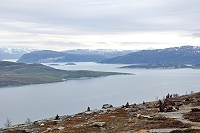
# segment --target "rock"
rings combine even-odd
[[[94,122],[92,125],[96,127],[104,127],[106,124],[106,122]]]
[[[154,104],[149,103],[145,105],[147,108],[154,108]]]
[[[40,126],[44,126],[44,123],[41,123]]]
[[[113,108],[114,107],[110,104],[105,104],[102,106],[102,110],[103,109]]]
[[[192,112],[200,112],[200,109],[198,108],[191,108]]]
[[[138,108],[126,108],[125,110],[129,112],[137,112],[138,110]]]
[[[33,123],[35,126],[38,122],[39,121],[34,121]]]
[[[59,118],[58,113],[55,118],[55,120],[58,120]]]
[[[58,127],[58,130],[62,130],[66,128],[64,127],[60,126],[62,127]]]
[[[149,120],[153,120],[154,117],[152,116],[148,116],[147,119]]]
[[[90,106],[89,108],[88,106],[87,111],[91,111]]]
[[[139,105],[138,108],[140,110],[145,109],[147,108],[143,105]]]
[[[153,116],[149,116],[138,114],[137,113],[137,118],[140,119],[144,119],[153,120]]]
[[[186,133],[182,130],[174,130],[169,133]]]
[[[159,110],[160,112],[164,112],[164,105],[160,99],[158,105],[159,103]]]
[[[134,118],[137,117],[137,113],[130,112],[129,115],[130,118]]]
[[[168,105],[165,109],[166,112],[170,112],[173,111],[174,108],[172,107],[174,106]]]
[[[102,109],[99,113],[100,115],[108,113],[112,111],[111,108],[106,108],[108,109]]]
[[[143,119],[145,117],[143,115],[139,114],[137,114],[137,118],[139,119]]]
[[[153,117],[151,116],[147,116],[143,115],[143,118],[145,118],[149,120],[153,120]]]
[[[159,108],[160,112],[168,112],[175,111],[179,110],[179,106],[182,106],[183,105],[182,101],[176,98],[174,98],[170,95],[168,94],[166,97],[166,99],[164,99],[164,104],[160,99],[159,101],[158,105],[159,103]]]
[[[33,129],[26,129],[24,130],[28,133],[31,133],[35,130]]]
[[[182,106],[184,104],[181,102],[176,102],[177,107],[178,106]]]
[[[185,101],[190,101],[190,99],[188,98],[186,98]]]
[[[129,108],[130,106],[128,102],[127,102],[125,106],[124,105],[125,108]]]
[[[165,116],[161,115],[157,115],[153,116],[153,119],[156,120],[166,120],[167,118]]]

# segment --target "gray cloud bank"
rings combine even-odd
[[[200,13],[200,7],[199,9],[200,1],[198,0],[167,0],[163,1],[159,0],[123,0],[125,1],[117,0],[103,0],[99,1],[95,0],[74,0],[76,1],[68,0],[33,0],[35,1],[27,0],[1,0],[0,9],[0,18],[6,21],[31,22],[31,23],[51,25],[56,27],[57,26],[61,28],[69,28],[86,32],[128,32],[132,31],[161,30],[194,30],[199,28],[200,18],[199,11]]]
[[[54,0],[0,0],[0,31],[25,33],[32,34],[36,38],[38,34],[59,35],[93,35],[126,33],[137,32],[172,31],[186,31],[193,36],[199,37],[200,30],[200,14],[199,16],[200,10],[199,6],[200,4],[200,0],[122,0]]]

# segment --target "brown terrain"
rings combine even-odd
[[[162,100],[150,102],[144,102],[140,104],[130,104],[127,102],[126,104],[119,107],[113,107],[112,105],[108,104],[103,105],[102,109],[96,110],[91,110],[88,106],[87,111],[77,114],[68,116],[56,116],[48,119],[40,120],[32,122],[29,121],[24,124],[15,125],[0,129],[0,133],[89,133],[101,132],[110,133],[114,133],[119,132],[126,133],[124,132],[133,133],[200,133],[200,92],[187,95],[180,96],[174,95],[168,95]]]

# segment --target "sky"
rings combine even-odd
[[[0,48],[24,48],[45,49],[61,51],[61,50],[76,49],[122,49],[126,50],[145,49],[150,49],[172,47],[187,45],[200,46],[200,0],[0,0]]]

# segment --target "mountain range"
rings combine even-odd
[[[89,55],[99,55],[103,56],[107,58],[111,58],[124,55],[134,52],[133,50],[122,50],[106,49],[99,49],[95,50],[87,49],[77,49],[73,50],[70,50],[62,51],[69,54],[74,54]]]
[[[18,60],[17,62],[32,63],[39,63],[60,62],[95,62],[113,64],[148,64],[165,63],[169,63],[190,64],[200,64],[200,47],[194,46],[182,46],[180,47],[175,47],[162,49],[146,50],[140,50],[136,51],[130,50],[111,50],[103,49],[95,50],[83,49],[69,50],[58,52],[57,51],[45,50],[35,51],[31,52],[27,50],[16,50],[20,52],[15,52],[13,49],[12,52],[7,51],[6,53],[9,54],[9,53],[13,56],[18,57],[22,55]],[[5,53],[4,49],[4,54],[0,54],[2,56],[0,57],[8,58]],[[26,53],[23,55],[21,54]]]
[[[0,48],[0,60],[11,59],[18,59],[23,55],[32,51],[34,51],[34,49],[19,48]]]
[[[129,50],[122,51],[116,50],[94,50],[82,49],[78,49],[76,50],[69,50],[60,52],[48,50],[44,50],[31,52],[23,55],[17,62],[32,63],[40,63],[59,62],[98,62],[109,58],[118,56],[123,55],[127,55],[125,54],[132,52]]]
[[[43,51],[38,51],[32,52],[25,54],[19,59],[18,58],[17,62],[30,63],[41,63],[58,62],[93,62],[100,61],[106,59],[106,57],[100,55],[96,55],[78,54],[70,54],[62,52],[53,51],[47,50],[41,50]]]
[[[176,47],[163,49],[147,50],[142,50],[134,52],[131,53],[123,56],[120,56],[104,60],[99,63],[119,64],[143,64],[162,63],[171,63],[190,64],[200,64],[200,47],[192,46],[182,46],[180,47]]]

